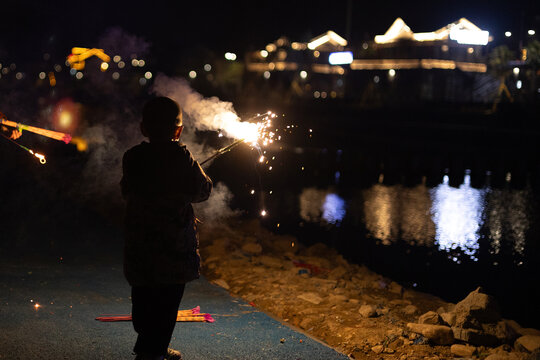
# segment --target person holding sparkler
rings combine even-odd
[[[180,353],[168,347],[176,322],[177,311],[187,282],[198,279],[200,271],[196,220],[191,203],[207,200],[212,188],[212,182],[186,148],[178,143],[182,130],[182,112],[177,102],[165,97],[155,97],[144,105],[141,131],[149,140],[130,149],[123,155],[123,176],[121,182],[122,194],[126,201],[124,273],[132,289],[132,321],[138,336],[134,349],[136,360],[159,359],[181,359]]]

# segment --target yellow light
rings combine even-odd
[[[83,138],[79,137],[74,137],[71,139],[71,143],[75,144],[77,149],[79,152],[83,152],[87,150],[88,148],[88,143]]]
[[[133,67],[135,67],[139,65],[139,61],[136,59],[132,59],[131,63]]]
[[[109,64],[106,62],[102,62],[100,68],[102,72],[103,70],[103,72],[107,70],[109,68]]]
[[[113,57],[113,60],[116,64],[117,63],[121,60],[121,56],[117,55]]]
[[[36,303],[34,306],[36,310],[41,306],[40,304]]]
[[[320,52],[316,50],[316,51],[313,52],[314,57],[317,58],[320,56]]]
[[[147,71],[144,76],[146,79],[151,79],[152,77],[152,73],[149,71]]]
[[[59,125],[64,128],[67,128],[71,126],[72,122],[72,114],[67,111],[63,111],[60,113],[59,120]]]
[[[195,79],[197,77],[197,73],[196,72],[192,70],[192,71],[189,72],[189,76],[191,79]]]

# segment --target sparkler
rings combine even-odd
[[[0,133],[1,137],[2,136],[22,149],[28,152],[38,158],[41,164],[45,164],[46,163],[46,159],[44,155],[37,153],[30,149],[16,142],[3,134]]]
[[[224,121],[224,131],[231,136],[238,139],[226,147],[220,149],[208,158],[201,162],[200,166],[230,151],[237,146],[243,143],[248,143],[260,150],[261,146],[266,146],[274,142],[275,133],[269,130],[272,124],[271,121],[277,115],[269,111],[263,114],[258,114],[250,119],[246,122],[240,122],[236,119],[232,119],[229,121]],[[254,123],[249,121],[262,118],[261,121]]]
[[[11,127],[16,128],[20,131],[24,130],[28,131],[47,137],[65,142],[67,145],[71,140],[71,135],[66,133],[58,132],[37,127],[27,125],[10,121],[3,117],[0,112],[0,123]]]

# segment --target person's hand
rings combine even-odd
[[[14,140],[17,139],[22,136],[22,131],[21,131],[17,129],[13,129],[11,134],[9,138]]]

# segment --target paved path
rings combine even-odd
[[[105,323],[93,320],[100,314],[126,314],[130,312],[129,287],[123,277],[120,265],[97,265],[90,261],[74,263],[57,261],[33,261],[1,260],[0,265],[0,359],[134,359],[131,351],[135,336],[131,322]],[[203,279],[189,283],[180,309],[189,309],[199,305],[202,311],[211,313],[216,321],[212,323],[177,323],[171,345],[183,352],[185,360],[237,359],[290,359],[323,360],[344,359],[348,357],[279,322],[241,300],[230,296],[225,290]]]

